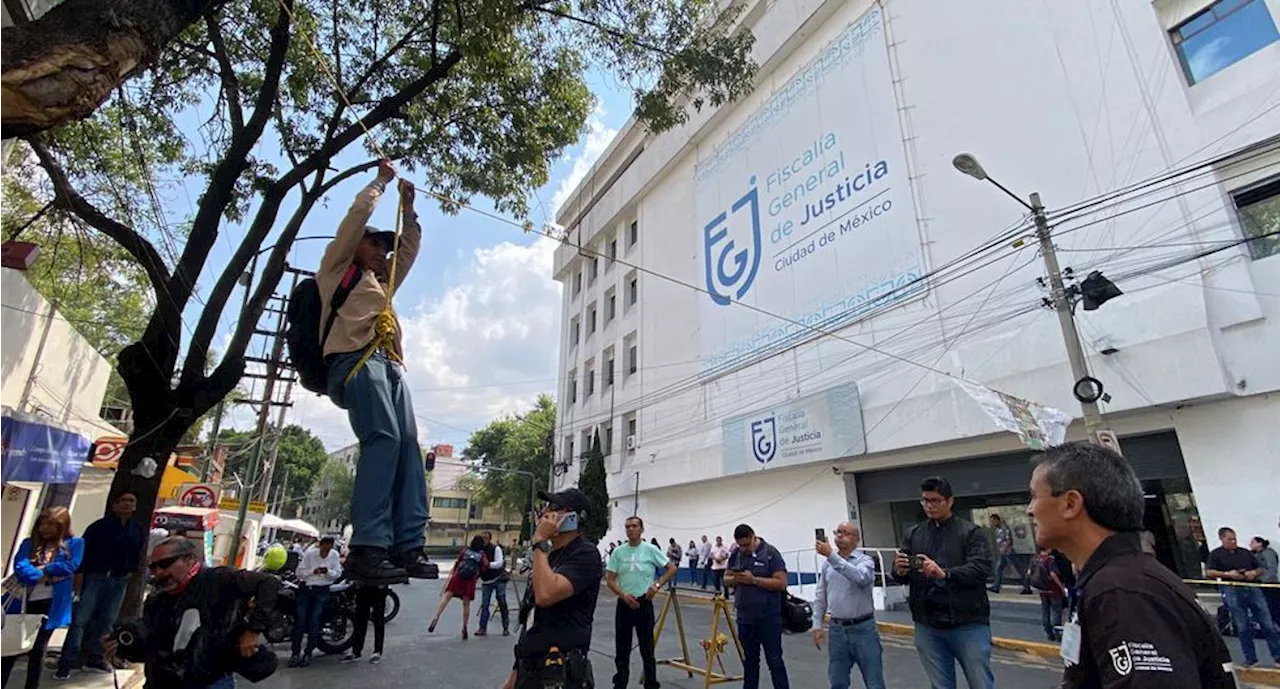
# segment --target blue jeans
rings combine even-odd
[[[859,666],[866,689],[886,689],[882,660],[882,647],[875,620],[869,619],[853,625],[830,624],[828,632],[828,672],[831,689],[849,689],[852,667]]]
[[[988,624],[973,624],[944,629],[933,628],[917,622],[914,627],[915,644],[921,661],[933,689],[956,689],[957,683],[955,664],[959,663],[970,689],[993,689],[995,685],[990,663],[991,649],[991,630]]]
[[[348,384],[344,380],[362,354],[356,352],[337,356],[330,363],[328,389],[330,398],[348,411],[350,423],[361,447],[351,498],[352,545],[377,547],[399,552],[422,547],[428,515],[425,470],[411,398],[400,368],[381,353],[373,354]]]
[[[1049,595],[1041,594],[1041,611],[1043,628],[1049,641],[1058,641],[1058,633],[1057,626],[1062,625],[1062,615],[1064,598]]]
[[[236,685],[235,675],[229,673],[209,684],[202,689],[234,689]]]
[[[66,673],[79,665],[78,661],[83,640],[86,659],[90,664],[99,665],[104,662],[104,654],[100,638],[110,631],[119,612],[127,587],[128,575],[116,576],[100,573],[89,573],[84,575],[80,598],[73,608],[71,623],[64,641],[57,671]]]
[[[1274,662],[1280,663],[1280,634],[1269,612],[1261,589],[1235,586],[1223,586],[1224,600],[1229,607],[1245,661],[1251,664],[1257,662],[1253,628],[1250,619],[1250,613],[1261,628],[1271,655]]]
[[[490,614],[491,598],[496,595],[500,615],[504,631],[509,630],[509,614],[506,596],[506,586],[507,582],[504,577],[491,582],[481,582],[482,593],[481,600],[481,608],[479,618],[479,629],[487,630]]]
[[[1012,565],[1015,571],[1019,573],[1019,580],[1022,584],[1023,590],[1029,590],[1029,583],[1025,573],[1018,563],[1017,555],[1013,553],[1009,553],[1000,556],[995,568],[994,577],[994,582],[992,586],[993,592],[998,593],[1002,587],[1004,570],[1007,566]]]
[[[296,601],[296,615],[292,635],[292,656],[299,656],[302,649],[302,637],[307,636],[306,654],[311,655],[317,646],[322,628],[323,614],[331,592],[325,587],[315,588],[309,587],[299,590]]]
[[[789,682],[784,661],[782,645],[782,618],[738,621],[738,634],[744,650],[744,670],[743,689],[758,689],[760,674],[760,653],[763,647],[766,662],[770,672],[773,689],[789,689]]]

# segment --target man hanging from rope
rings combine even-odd
[[[421,232],[413,206],[414,186],[407,180],[399,181],[400,213],[397,232],[381,231],[366,225],[378,200],[397,173],[390,160],[381,160],[376,179],[360,191],[325,252],[316,279],[321,301],[320,323],[328,323],[334,296],[339,298],[336,318],[321,345],[328,370],[328,395],[338,406],[348,410],[349,419],[360,446],[351,500],[352,533],[346,570],[351,578],[369,585],[401,583],[409,577],[436,578],[439,570],[423,553],[424,530],[428,517],[425,472],[411,399],[402,370],[402,351],[399,322],[391,308],[391,298],[412,267],[420,246]]]

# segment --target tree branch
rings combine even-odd
[[[209,36],[213,49],[212,55],[219,67],[219,74],[224,94],[227,101],[232,127],[232,136],[237,136],[243,130],[245,125],[240,96],[240,85],[231,62],[229,53],[217,19],[212,12],[206,12],[204,16]]]
[[[630,41],[636,45],[647,50],[658,53],[667,57],[674,57],[676,53],[641,40],[634,34],[591,20],[580,17],[541,5],[537,5],[532,8],[536,11],[584,25],[598,30],[614,38]]]
[[[321,198],[336,185],[357,174],[376,168],[379,164],[379,160],[371,160],[343,171],[333,178],[319,186],[317,192]]]
[[[266,124],[271,117],[291,39],[290,27],[294,0],[281,0],[281,9],[271,31],[271,43],[261,86],[255,99],[253,113],[239,134],[233,137],[226,153],[212,174],[192,225],[192,230],[174,275],[170,289],[178,303],[185,305],[217,238],[221,217],[233,197],[235,182],[248,166],[248,156],[261,137]],[[206,303],[189,346],[183,375],[185,380],[193,361],[198,362],[198,370],[191,380],[200,380],[210,344],[215,334],[221,313],[240,275],[265,235],[261,236],[249,247],[244,246],[250,239],[247,234],[232,262],[222,273]],[[267,215],[272,219],[285,192],[293,183],[275,191],[278,199],[272,207],[269,191],[257,216]]]
[[[108,217],[73,189],[65,172],[46,145],[36,136],[26,139],[53,184],[56,205],[80,218],[100,232],[109,237],[128,252],[144,268],[160,303],[169,276],[159,253],[150,242],[132,229]]]
[[[4,28],[0,48],[3,65],[0,136],[7,138],[28,136],[69,121],[87,118],[108,98],[116,87],[154,63],[163,48],[209,8],[220,6],[224,0],[132,0],[128,2],[103,2],[99,0],[65,0],[34,21]]]

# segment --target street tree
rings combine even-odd
[[[607,471],[598,431],[594,434],[590,448],[584,455],[579,481],[579,488],[588,499],[589,507],[586,518],[581,525],[582,536],[593,543],[598,543],[608,531],[610,523],[609,498],[606,480]]]
[[[284,503],[289,508],[301,504],[309,496],[328,460],[328,456],[322,441],[305,428],[295,424],[288,424],[281,433],[276,466],[272,480],[277,487],[287,481]],[[248,457],[255,439],[255,432],[230,429],[223,429],[218,435],[219,443],[228,449],[229,458],[225,470],[229,474],[236,471],[242,475],[247,473]],[[274,431],[267,438],[268,448],[274,441]],[[269,495],[276,495],[274,489]]]
[[[354,479],[353,473],[342,462],[330,459],[325,462],[312,488],[312,498],[318,502],[318,508],[316,514],[317,520],[323,523],[333,521],[346,525],[350,519],[350,509]]]
[[[335,185],[375,168],[379,155],[394,158],[415,182],[433,191],[445,212],[457,212],[472,196],[486,196],[498,212],[527,217],[527,197],[548,180],[548,163],[580,136],[593,103],[584,75],[591,65],[606,68],[636,88],[637,117],[657,132],[683,122],[693,108],[727,102],[749,89],[755,67],[749,57],[752,39],[717,0],[575,0],[570,2],[465,0],[323,2],[319,0],[229,0],[208,9],[168,42],[151,69],[120,84],[91,117],[27,138],[55,193],[53,210],[110,237],[144,270],[154,306],[140,338],[122,349],[116,365],[132,402],[135,426],[111,491],[134,490],[143,514],[152,511],[161,473],[136,470],[152,457],[159,465],[193,424],[232,390],[246,369],[246,347],[278,282],[302,223]],[[206,372],[212,342],[236,285],[259,253],[264,257],[220,360]],[[189,217],[171,223],[157,190],[176,177],[203,186]],[[203,296],[195,289],[220,238],[233,250]],[[83,26],[63,15],[67,28],[106,42],[117,28],[108,23]],[[370,159],[335,168],[340,153],[362,150]],[[184,322],[184,312],[197,314],[194,329]],[[228,228],[243,225],[234,246]],[[107,7],[137,0],[103,0]]]
[[[530,538],[531,485],[539,489],[548,486],[556,419],[556,404],[549,395],[541,394],[530,411],[523,414],[499,418],[472,434],[461,457],[474,467],[476,479],[472,479],[477,498],[486,504],[501,505],[505,510],[522,514],[521,540]],[[509,471],[485,471],[488,468],[505,469]]]

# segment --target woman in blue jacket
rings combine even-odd
[[[73,576],[80,565],[84,547],[83,539],[72,536],[70,514],[65,507],[52,507],[44,510],[37,518],[30,538],[24,539],[15,554],[14,573],[19,582],[26,586],[28,614],[46,615],[46,620],[28,657],[26,689],[37,689],[40,682],[44,653],[53,630],[69,626],[73,596]],[[3,657],[3,685],[7,685],[10,673],[18,656]],[[6,608],[6,612],[15,613],[21,609],[21,600],[15,595]]]

